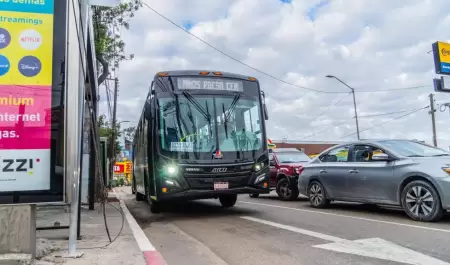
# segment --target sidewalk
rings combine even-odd
[[[37,246],[37,265],[65,264],[66,265],[87,265],[91,264],[106,265],[131,264],[136,265],[143,264],[148,264],[141,249],[136,240],[127,218],[117,211],[122,209],[120,204],[113,194],[110,203],[106,205],[106,213],[109,230],[112,240],[116,237],[120,231],[123,223],[123,228],[120,234],[114,242],[110,244],[107,236],[102,213],[101,205],[96,206],[96,210],[90,211],[84,206],[82,206],[81,217],[81,231],[82,239],[77,242],[77,250],[84,253],[82,257],[75,259],[62,258],[68,253],[68,229],[54,230],[45,230],[37,232],[38,241]],[[51,206],[49,207],[38,207],[38,214],[37,227],[44,227],[53,226],[55,222],[59,222],[60,226],[69,226],[69,211],[68,207],[61,207]]]

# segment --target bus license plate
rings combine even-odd
[[[215,182],[214,185],[214,190],[225,190],[229,188],[229,186],[228,182]]]

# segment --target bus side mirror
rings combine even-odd
[[[150,99],[146,100],[144,107],[144,114],[146,118],[150,120],[152,117],[151,112],[151,108]]]
[[[264,116],[265,120],[269,120],[268,109],[267,110],[267,106],[264,102],[263,106]]]

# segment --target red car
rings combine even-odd
[[[298,198],[299,193],[297,185],[298,177],[303,169],[302,165],[311,161],[311,158],[301,151],[294,148],[277,148],[269,151],[270,165],[270,190],[275,190],[280,198],[285,201],[294,200]],[[250,198],[257,198],[260,194],[250,194]]]

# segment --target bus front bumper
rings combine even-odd
[[[267,171],[263,172],[245,176],[205,178],[206,177],[198,178],[184,178],[177,181],[166,181],[161,190],[159,190],[157,199],[158,201],[167,200],[188,199],[186,200],[199,199],[205,199],[216,198],[221,195],[238,194],[270,194],[269,181],[269,175]]]
[[[178,192],[168,193],[166,194],[162,193],[158,196],[157,201],[175,200],[186,200],[205,199],[209,199],[216,198],[222,195],[237,194],[269,194],[270,190],[267,188],[262,189],[253,187],[240,187],[224,190],[200,190],[190,189]]]

